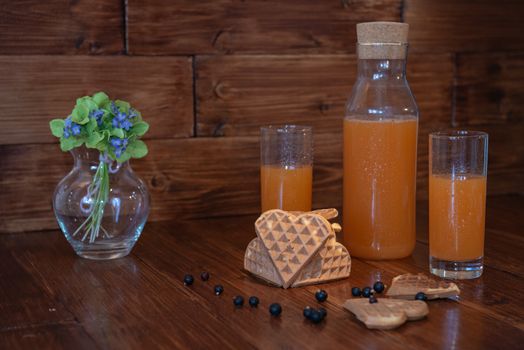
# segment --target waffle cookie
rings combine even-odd
[[[455,283],[444,281],[438,281],[430,278],[426,275],[421,273],[422,274],[405,274],[394,277],[392,283],[387,292],[386,295],[393,298],[412,300],[418,292],[422,292],[426,294],[428,300],[442,298],[456,297],[460,294],[460,290]]]
[[[300,286],[316,283],[320,283],[349,276],[351,265],[351,259],[345,247],[336,242],[335,233],[331,224],[327,221],[326,217],[335,217],[339,213],[334,209],[325,209],[320,211],[303,213],[293,213],[280,210],[271,210],[263,213],[255,223],[255,227],[258,237],[251,241],[247,247],[244,259],[244,268],[265,281],[285,288]]]
[[[428,306],[424,301],[416,300],[404,300],[381,298],[375,303],[371,304],[367,298],[348,299],[343,306],[352,313],[370,329],[376,329],[387,330],[396,328],[408,321],[418,320],[426,317],[429,312]]]

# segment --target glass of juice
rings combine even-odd
[[[480,277],[483,270],[486,194],[487,164],[488,158],[488,136],[485,132],[467,131],[432,132],[429,137],[429,229],[430,269],[431,273],[444,278],[463,279],[470,279]]]
[[[262,212],[272,209],[280,209],[288,211],[310,211],[312,206],[312,190],[313,142],[312,128],[308,126],[289,125],[269,126],[261,128],[261,165],[260,169],[261,183],[261,204]]]

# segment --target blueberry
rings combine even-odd
[[[424,292],[418,292],[415,296],[415,300],[420,300],[425,301],[427,300],[427,296],[426,295]]]
[[[277,303],[274,303],[269,306],[269,311],[272,316],[276,316],[275,317],[280,315],[282,311],[282,309],[281,305]]]
[[[239,307],[243,306],[244,302],[244,298],[241,296],[236,296],[233,298],[233,302],[235,306]]]
[[[372,304],[373,304],[378,302],[377,298],[374,296],[370,296],[369,299],[369,303]]]
[[[356,287],[353,287],[352,290],[352,295],[356,297],[361,296],[362,292],[360,288]]]
[[[362,289],[362,297],[369,298],[371,295],[371,289],[370,287],[366,287]]]
[[[322,321],[322,317],[320,312],[316,310],[312,309],[311,312],[310,318],[309,319],[314,323],[318,323]]]
[[[248,300],[250,306],[253,307],[257,307],[259,303],[259,298],[255,296],[251,296]]]
[[[194,277],[192,275],[188,274],[186,274],[183,281],[186,286],[192,285],[194,281]]]
[[[201,280],[204,281],[208,281],[210,277],[210,274],[207,272],[202,272],[200,276]]]
[[[381,293],[383,292],[385,288],[384,284],[380,281],[376,282],[375,283],[373,286],[373,290],[377,293]]]
[[[318,290],[315,294],[317,301],[322,302],[326,301],[328,297],[328,295],[326,291],[324,290]]]
[[[216,296],[217,294],[217,296],[223,293],[224,289],[225,288],[221,285],[215,285],[214,290]]]
[[[327,315],[327,311],[326,309],[321,307],[321,308],[318,309],[319,314],[321,315],[321,319],[324,319]]]
[[[308,306],[306,306],[303,311],[303,314],[306,319],[310,319],[311,314],[312,310],[312,308]]]

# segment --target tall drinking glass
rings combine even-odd
[[[310,211],[312,204],[312,186],[313,144],[312,128],[308,126],[288,125],[281,126],[270,126],[261,128],[261,166],[260,170],[261,182],[261,204],[262,212],[272,209],[281,209],[289,211]]]
[[[429,233],[430,267],[431,273],[444,278],[463,279],[471,279],[481,276],[483,269],[487,170],[488,154],[488,135],[482,132],[468,131],[432,132],[429,138]]]

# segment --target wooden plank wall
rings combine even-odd
[[[285,122],[314,125],[316,146],[315,157],[314,206],[341,206],[341,124],[345,102],[356,76],[355,23],[376,20],[405,21],[411,25],[408,77],[421,111],[420,124],[418,198],[427,197],[427,133],[432,130],[454,127],[486,130],[490,135],[489,194],[524,193],[524,20],[524,2],[517,0],[315,0],[309,1],[297,0],[77,0],[21,1],[2,1],[0,20],[0,215],[0,233],[17,232],[56,228],[51,206],[51,197],[56,184],[72,165],[71,156],[62,153],[46,127],[50,119],[67,115],[76,96],[101,90],[133,102],[151,123],[148,141],[150,152],[147,158],[131,163],[148,184],[152,197],[151,220],[256,213],[259,209],[258,130],[261,125]]]

